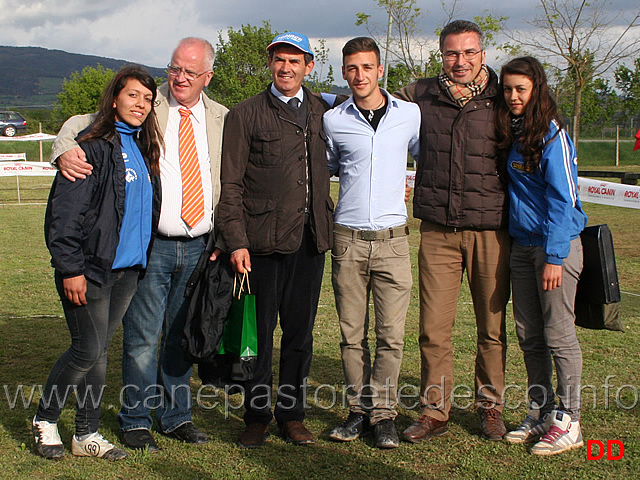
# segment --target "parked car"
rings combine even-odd
[[[27,123],[24,117],[20,113],[13,111],[0,111],[0,134],[11,137],[15,135],[19,132],[25,133],[27,129]]]

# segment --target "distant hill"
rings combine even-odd
[[[38,47],[22,47],[0,46],[0,69],[2,76],[0,83],[0,109],[11,109],[20,110],[34,108],[52,108],[63,85],[63,80],[70,77],[73,72],[80,71],[87,66],[95,67],[99,64],[105,68],[116,70],[129,61],[97,56],[70,53],[59,50],[54,50]],[[165,68],[146,67],[152,76],[166,78]],[[335,86],[331,87],[331,93],[350,95],[350,90],[345,86]]]
[[[22,47],[0,46],[0,69],[2,73],[2,80],[0,84],[0,108],[16,106],[20,107],[37,106],[43,107],[52,106],[57,94],[61,90],[64,78],[69,78],[73,72],[80,71],[87,66],[95,67],[99,64],[106,68],[116,70],[129,61],[103,57],[70,53],[59,50],[53,50],[37,47]],[[154,77],[164,77],[166,71],[162,68],[146,67]]]

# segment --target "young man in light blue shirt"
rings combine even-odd
[[[378,45],[369,37],[358,37],[347,42],[343,49],[343,76],[352,91],[351,99],[324,114],[324,127],[327,137],[329,170],[340,177],[340,192],[334,218],[334,244],[332,254],[332,279],[342,335],[341,349],[350,413],[345,422],[332,430],[329,437],[337,441],[350,441],[359,437],[370,423],[373,427],[376,446],[380,448],[395,448],[400,444],[395,427],[398,379],[402,357],[405,320],[412,286],[405,193],[407,152],[417,159],[419,146],[420,114],[418,106],[396,99],[378,86],[378,80],[383,74]],[[373,364],[368,344],[369,298],[372,293],[375,315],[376,348]]]

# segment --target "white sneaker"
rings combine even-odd
[[[543,416],[543,418],[539,418],[540,414],[540,410],[531,410],[518,428],[507,433],[504,438],[508,443],[515,444],[528,443],[538,441],[542,435],[544,435],[549,427],[545,422],[548,415]]]
[[[64,447],[57,428],[57,423],[53,423],[43,420],[37,421],[35,415],[32,421],[32,429],[38,453],[44,457],[50,459],[58,459],[64,456]]]
[[[537,455],[554,455],[576,448],[582,447],[584,444],[581,432],[579,421],[571,421],[571,417],[567,414],[558,410],[554,410],[548,416],[546,422],[548,429],[543,438],[532,447],[531,453]]]
[[[117,447],[102,437],[101,433],[94,432],[83,440],[79,440],[76,435],[73,436],[71,450],[72,454],[78,456],[89,456],[107,459],[108,460],[120,460],[126,458],[128,455],[126,451]]]

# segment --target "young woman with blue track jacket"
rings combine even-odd
[[[583,263],[580,235],[587,222],[578,194],[577,160],[576,149],[559,119],[555,102],[550,94],[542,64],[531,56],[512,60],[502,67],[500,78],[501,93],[496,124],[501,159],[507,173],[510,203],[509,230],[513,240],[510,260],[514,318],[528,376],[529,413],[519,427],[505,436],[508,443],[534,443],[530,453],[538,455],[554,455],[583,445],[580,423],[582,356],[575,329],[574,304],[577,284]],[[554,364],[557,376],[557,388],[554,393],[552,378]]]
[[[108,346],[136,290],[138,278],[146,266],[153,232],[157,224],[160,204],[159,165],[162,137],[158,128],[153,107],[156,96],[156,86],[153,78],[138,65],[122,67],[104,90],[101,108],[95,120],[77,139],[93,167],[92,175],[71,182],[58,172],[52,186],[45,216],[45,238],[55,272],[55,281],[71,336],[71,346],[59,358],[51,370],[32,424],[37,452],[47,458],[61,458],[64,454],[64,447],[58,432],[57,423],[67,399],[72,393],[76,396],[75,434],[70,442],[72,455],[120,460],[128,454],[104,438],[98,431],[102,397],[105,385]]]

